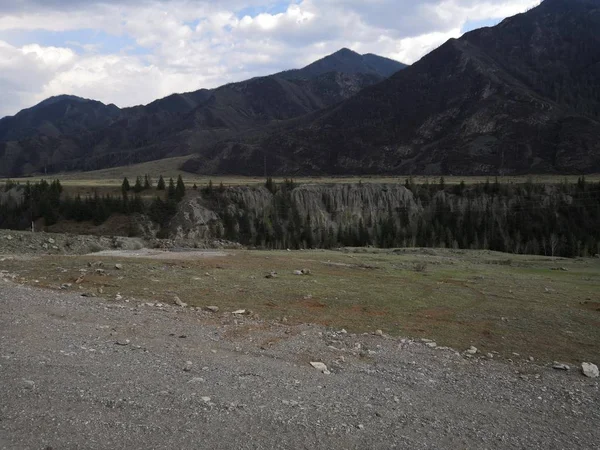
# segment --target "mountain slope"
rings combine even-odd
[[[520,15],[507,19],[496,27],[477,30],[449,41],[410,67],[338,105],[286,129],[257,140],[220,144],[186,167],[200,171],[207,170],[242,173],[262,173],[266,154],[271,172],[289,174],[362,173],[495,174],[537,172],[592,172],[600,170],[600,32],[600,0],[546,0],[540,6]]]
[[[406,65],[393,60],[376,55],[371,54],[361,55],[347,48],[344,48],[303,68],[282,72],[276,75],[288,79],[313,78],[331,72],[336,72],[348,74],[362,74],[378,76],[382,78],[386,78],[407,67]]]
[[[192,153],[224,139],[233,137],[241,133],[315,112],[349,98],[364,88],[382,81],[384,77],[405,66],[400,63],[373,55],[361,56],[349,50],[342,50],[302,69],[225,85],[219,88],[172,95],[143,106],[120,109],[114,106],[68,96],[48,100],[13,117],[0,120],[0,174],[10,176],[42,171],[91,170]]]
[[[17,140],[39,135],[56,136],[63,134],[75,133],[87,129],[104,126],[120,116],[120,109],[114,105],[106,105],[100,102],[74,96],[62,95],[47,99],[32,108],[23,110],[14,116],[0,119],[0,141]]]

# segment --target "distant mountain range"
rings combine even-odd
[[[191,93],[174,94],[146,105],[120,109],[114,105],[67,95],[53,97],[15,115],[0,120],[0,176],[13,176],[43,171],[52,172],[67,170],[90,170],[192,153],[226,138],[315,112],[349,98],[364,88],[377,83],[407,66],[398,62],[374,55],[360,55],[348,49],[343,49],[304,68],[230,84],[211,90],[202,89]]]
[[[123,109],[93,101],[64,96],[51,99],[0,122],[0,175],[13,175],[44,170],[86,170],[195,153],[183,168],[197,173],[262,175],[266,169],[270,175],[379,174],[463,174],[581,173],[600,172],[600,0],[546,0],[534,9],[502,21],[498,26],[471,31],[458,39],[451,39],[410,67],[373,55],[360,55],[345,48],[304,68],[232,84],[220,88],[173,95],[144,106]]]
[[[497,26],[473,31],[458,39],[452,39],[410,67],[332,107],[298,120],[264,135],[222,142],[185,164],[186,170],[208,173],[261,174],[264,170],[265,155],[270,174],[466,174],[571,173],[600,172],[600,0],[545,0],[541,5],[527,12],[505,20]]]

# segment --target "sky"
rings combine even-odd
[[[69,94],[116,104],[121,107],[145,104],[175,92],[187,92],[303,66],[345,47],[361,53],[373,53],[411,64],[449,39],[479,27],[495,25],[503,19],[539,5],[539,0],[216,0],[0,0],[0,117],[14,114],[51,96]]]

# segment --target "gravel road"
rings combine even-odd
[[[227,312],[212,313],[171,306],[151,306],[134,301],[119,303],[20,286],[0,281],[0,449],[178,449],[349,448],[366,449],[411,448],[535,449],[594,448],[600,447],[600,394],[598,381],[585,378],[577,371],[562,372],[521,360],[510,363],[465,356],[448,349],[432,349],[421,343],[373,335],[354,335],[310,325],[291,326],[235,316]],[[311,360],[325,363],[331,373],[325,374],[310,366]]]

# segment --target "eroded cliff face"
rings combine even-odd
[[[216,189],[211,193],[203,192],[182,202],[176,215],[172,220],[170,226],[170,235],[175,239],[190,240],[226,237],[232,239],[244,234],[274,236],[286,234],[291,229],[304,229],[304,239],[311,239],[307,235],[309,228],[312,233],[321,234],[333,230],[337,233],[340,228],[349,229],[357,229],[361,226],[369,226],[387,218],[391,213],[399,217],[398,212],[404,212],[404,218],[418,213],[420,209],[411,191],[401,185],[373,184],[305,185],[292,188],[280,186],[274,193],[263,187],[233,187],[220,191]]]

